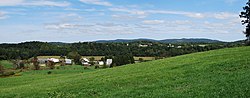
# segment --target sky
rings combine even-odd
[[[243,10],[242,7],[246,5],[247,0],[0,0],[0,43],[13,43],[29,41],[60,42],[71,42],[120,39],[126,39],[147,38],[161,40],[159,39],[188,38],[206,38],[227,41],[233,41],[245,39],[245,35],[241,32],[245,29],[241,24],[241,20],[239,17],[239,13]]]

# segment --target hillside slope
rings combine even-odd
[[[34,72],[27,72],[22,74],[24,76],[7,78],[0,78],[0,97],[52,97],[81,97],[83,98],[96,97],[160,97],[164,98],[169,97],[207,97],[211,98],[216,97],[223,97],[227,98],[236,97],[250,97],[250,47],[242,47],[240,48],[236,48],[224,49],[200,53],[186,55],[149,62],[141,63],[108,69],[89,72],[78,72],[62,73],[47,75],[46,71]]]

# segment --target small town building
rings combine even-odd
[[[86,58],[85,58],[81,59],[81,61],[82,65],[87,66],[91,65],[89,63],[90,61]]]
[[[68,65],[72,65],[72,60],[70,59],[65,59],[65,64]]]
[[[113,60],[111,59],[107,59],[106,61],[106,65],[110,66],[112,64]]]

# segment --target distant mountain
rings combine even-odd
[[[158,40],[148,39],[118,39],[114,40],[99,40],[94,42],[101,43],[113,43],[111,42],[120,43],[122,42],[125,43],[138,41],[145,41],[158,42]]]
[[[146,39],[124,39],[108,40],[99,40],[94,42],[101,43],[110,43],[114,42],[115,43],[119,43],[123,42],[124,43],[130,42],[141,41],[149,41],[154,42],[169,43],[215,43],[224,42],[222,41],[209,39],[201,38],[194,38],[186,39],[188,38],[184,38],[180,39],[168,39],[162,40]]]
[[[69,43],[57,42],[48,42],[49,44],[56,45],[65,45]]]
[[[218,43],[223,41],[209,39],[199,38],[192,38],[188,39],[185,38],[181,39],[170,39],[160,40],[160,42],[167,43]]]

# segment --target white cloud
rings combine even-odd
[[[5,12],[1,12],[0,10],[0,19],[6,19],[7,17]]]
[[[0,2],[0,6],[13,6],[18,5],[24,2],[24,0],[1,0]]]
[[[229,13],[225,12],[220,12],[222,13],[217,13],[213,14],[212,18],[213,17],[217,19],[224,19],[237,18],[238,16],[238,14]]]
[[[144,11],[140,10],[133,10],[125,8],[111,8],[108,10],[112,11],[121,12],[129,13],[135,15],[145,16],[148,14]]]
[[[105,6],[111,6],[113,5],[109,2],[104,1],[100,0],[79,0],[82,2],[86,4],[98,5]]]
[[[116,14],[112,15],[112,18],[124,20],[128,20],[141,19],[145,18],[145,16],[132,15],[124,14]]]
[[[71,4],[68,2],[57,2],[46,0],[40,0],[29,2],[25,0],[1,0],[0,2],[0,6],[52,6],[63,7],[68,6]]]
[[[147,15],[152,14],[168,14],[183,15],[188,17],[197,18],[203,18],[206,16],[201,13],[189,12],[180,11],[176,11],[160,10],[138,10],[134,9],[120,8],[111,8],[109,9],[110,11],[123,12],[128,13],[132,15],[137,15],[145,17],[147,17]]]
[[[80,25],[75,24],[63,23],[61,24],[46,24],[45,27],[47,29],[51,29],[54,30],[52,29],[57,30],[69,29],[73,29],[79,27]]]
[[[203,18],[206,16],[201,13],[191,12],[180,11],[176,11],[162,10],[150,10],[145,12],[148,12],[146,13],[155,14],[171,14],[178,15],[182,15],[193,18]]]
[[[56,23],[54,24],[45,24],[44,27],[45,29],[54,31],[59,32],[74,34],[84,34],[91,35],[100,34],[102,35],[113,34],[117,35],[122,34],[129,34],[134,33],[133,28],[125,24],[108,23],[104,23],[86,24],[79,24],[61,23]]]
[[[44,1],[36,1],[23,3],[22,5],[26,5],[30,6],[28,5],[33,6],[52,6],[63,7],[68,6],[71,4],[67,2],[60,2],[46,1],[42,0]]]
[[[200,19],[204,18],[208,18],[223,19],[229,19],[238,17],[238,14],[226,12],[212,12],[200,13],[196,12],[180,11],[163,10],[138,10],[134,9],[120,8],[111,8],[108,10],[116,12],[129,13],[130,16],[135,15],[137,15],[139,17],[144,18],[151,14],[163,14],[180,15],[185,16],[187,17]]]
[[[158,24],[162,24],[166,22],[163,20],[144,20],[143,23],[146,24],[153,25]]]
[[[226,3],[232,4],[240,0],[225,0]]]

